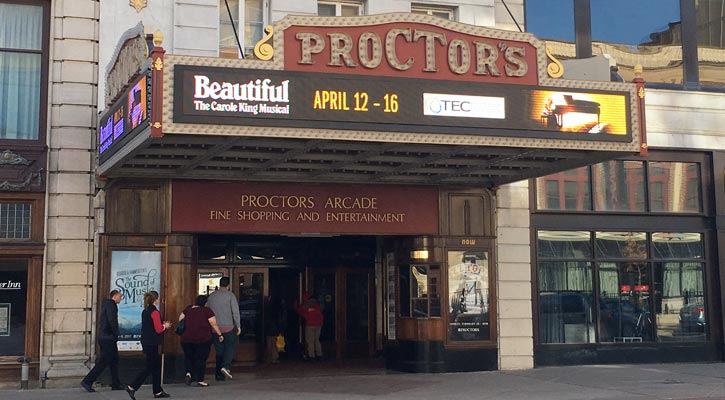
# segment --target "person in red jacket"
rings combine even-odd
[[[309,292],[305,292],[302,297],[302,304],[294,304],[295,309],[305,321],[305,338],[307,349],[307,355],[304,359],[310,359],[321,360],[323,355],[319,338],[323,321],[323,316],[320,304]]]

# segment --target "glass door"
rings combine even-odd
[[[264,300],[268,294],[268,272],[266,268],[243,268],[233,268],[233,276],[232,283],[234,292],[239,301],[239,307],[241,327],[239,342],[234,360],[241,362],[256,362],[261,359],[264,347],[263,317],[264,313]]]
[[[320,303],[323,312],[324,320],[320,338],[324,353],[326,358],[368,357],[372,355],[374,350],[372,341],[374,324],[371,304],[374,304],[371,298],[373,292],[372,287],[371,271],[347,268],[327,269],[312,269],[308,270],[308,283],[307,288]]]
[[[227,275],[230,279],[230,288],[238,299],[238,305],[240,314],[241,332],[234,360],[236,362],[253,363],[259,361],[264,348],[263,317],[263,304],[268,291],[268,272],[266,268],[231,267],[224,267],[220,268],[199,268],[197,275],[197,291],[199,295],[209,295],[218,289],[221,278]],[[215,359],[213,346],[209,359],[211,363]]]

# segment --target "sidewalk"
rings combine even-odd
[[[330,374],[313,374],[309,366],[304,377],[284,377],[237,373],[233,381],[213,382],[209,388],[187,387],[182,384],[168,384],[163,387],[175,399],[261,399],[325,400],[330,399],[365,399],[446,400],[450,399],[579,400],[688,399],[725,399],[725,363],[701,363],[697,364],[665,364],[547,367],[521,371],[503,371],[447,374],[408,374],[379,370],[371,374],[357,373],[353,375],[340,371]],[[95,393],[87,393],[79,387],[71,389],[0,390],[0,399],[125,400],[129,398],[125,392],[101,388]],[[137,399],[152,399],[151,388],[145,384],[137,394]]]

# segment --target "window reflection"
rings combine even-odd
[[[653,323],[650,310],[650,296],[651,287],[650,283],[649,264],[642,262],[621,262],[619,263],[600,263],[599,270],[600,289],[599,294],[600,327],[599,336],[601,342],[640,342],[653,340]]]
[[[591,264],[587,262],[541,262],[538,269],[541,343],[593,343],[595,339],[595,326],[593,309],[593,303]]]
[[[703,258],[702,234],[696,233],[684,233],[660,232],[652,234],[653,248],[653,257],[661,259],[664,258],[672,259],[695,258]]]
[[[649,169],[650,194],[651,202],[651,212],[666,212],[695,213],[700,212],[699,189],[699,166],[695,163],[667,162],[649,162]]]
[[[699,70],[699,80],[702,85],[725,85],[725,39],[725,31],[723,28],[723,21],[725,18],[725,1],[720,0],[695,1]]]
[[[611,65],[617,65],[619,74],[628,82],[634,78],[633,66],[640,63],[644,68],[648,82],[674,83],[681,84],[683,80],[679,0],[642,0],[635,2],[627,0],[610,0],[608,1],[591,1],[591,24],[594,55],[607,55]],[[566,59],[575,57],[573,4],[572,0],[548,0],[526,2],[526,15],[527,31],[547,41],[547,45],[551,46],[555,56]]]
[[[706,340],[706,318],[703,282],[703,264],[695,262],[659,262],[654,264],[655,294],[655,305],[657,316],[657,332],[658,340],[662,342],[673,341],[683,341]]]
[[[577,168],[537,179],[537,208],[541,210],[555,210],[586,211],[592,209],[591,204],[590,176],[588,167]],[[563,193],[559,191],[561,186],[564,188]]]
[[[596,232],[596,242],[597,257],[610,258],[618,258],[643,259],[647,257],[646,234],[642,232]]]
[[[537,231],[538,245],[538,253],[540,258],[590,258],[592,255],[592,251],[590,239],[590,233],[585,231]]]
[[[643,162],[635,161],[614,160],[592,166],[592,175],[594,198],[594,206],[596,211],[636,211],[641,212],[645,211],[643,183],[644,179]]]

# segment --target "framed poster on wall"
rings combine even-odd
[[[449,326],[449,338],[453,341],[474,341],[487,340],[491,339],[489,308],[490,301],[489,290],[489,272],[488,253],[481,251],[448,251]]]
[[[10,336],[11,307],[11,303],[0,303],[0,336]]]
[[[111,277],[110,288],[121,290],[123,298],[118,306],[118,318],[120,333],[118,344],[119,351],[141,351],[140,339],[141,335],[141,315],[144,305],[143,299],[146,292],[153,290],[160,292],[161,267],[161,251],[111,251]]]

